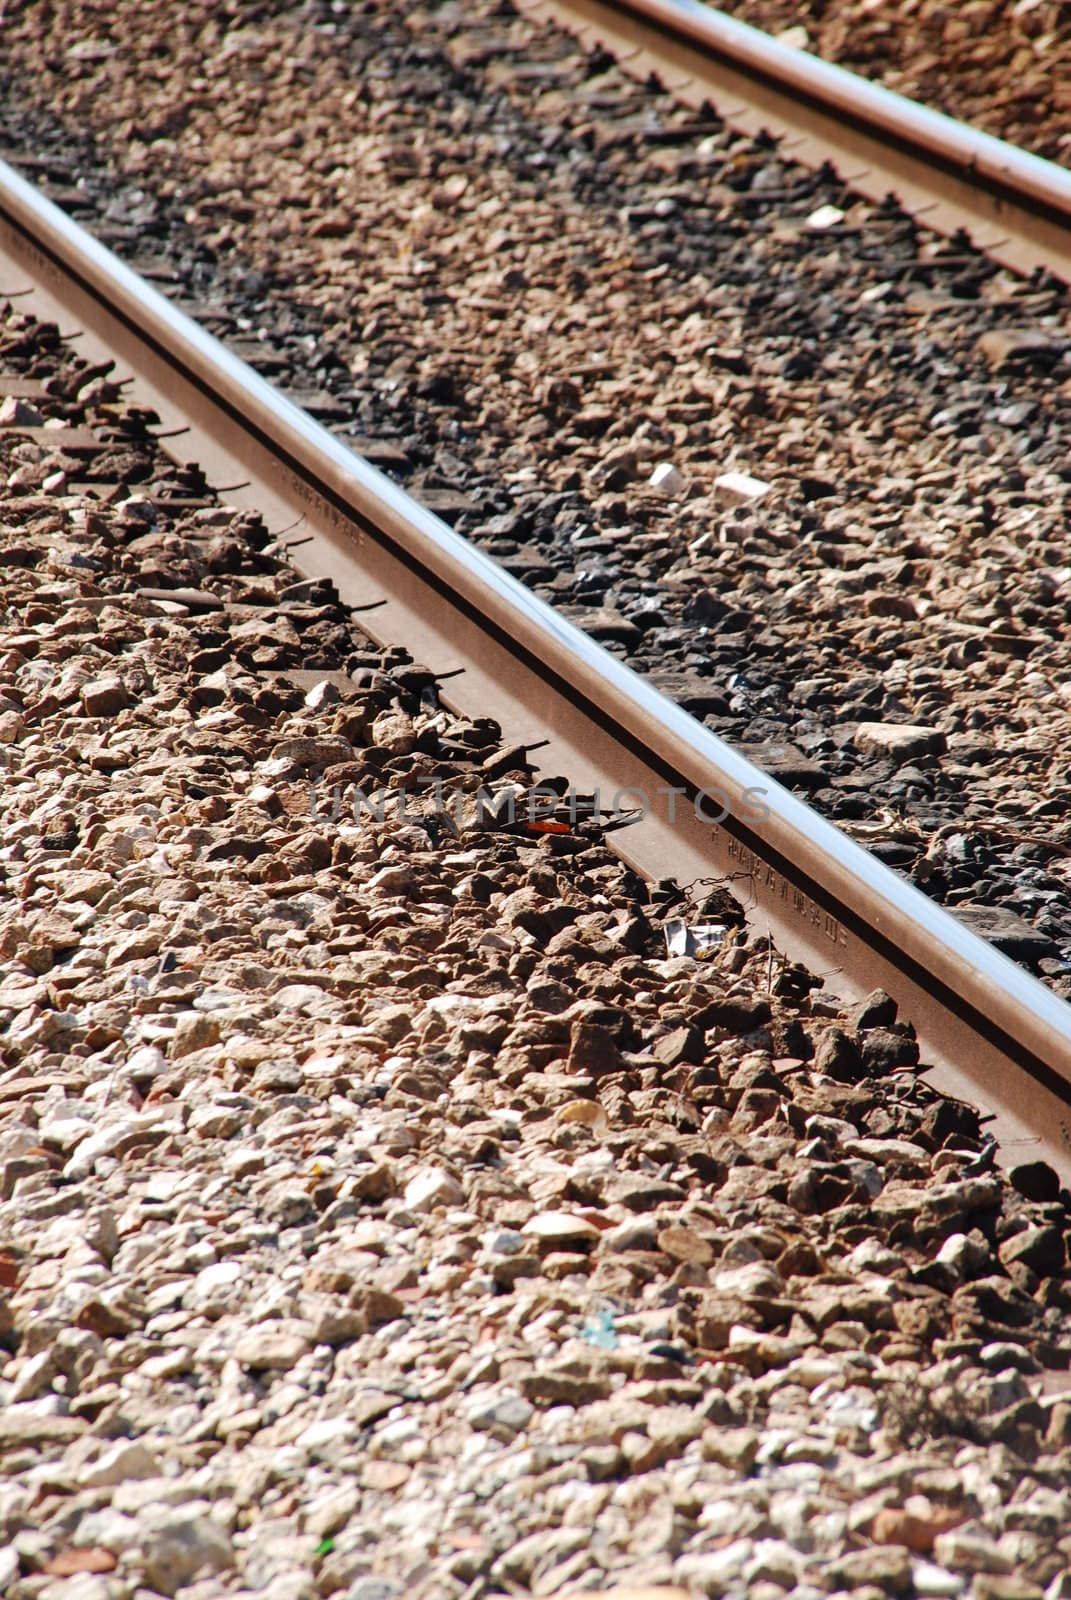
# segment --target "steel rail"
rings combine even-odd
[[[696,109],[709,102],[728,124],[752,136],[762,130],[779,139],[785,156],[812,169],[829,163],[849,188],[879,203],[892,193],[905,211],[936,232],[950,236],[964,230],[977,248],[1021,274],[1041,268],[1071,283],[1071,171],[779,41],[696,0],[514,0],[519,10],[532,20],[557,22],[588,45],[602,45],[634,77],[656,76],[675,96]]]
[[[821,818],[590,639],[287,400],[16,174],[0,162],[0,295],[24,292],[20,307],[79,331],[79,352],[92,361],[113,358],[131,375],[138,401],[157,410],[163,430],[184,432],[162,448],[199,465],[233,505],[256,509],[276,533],[301,542],[291,558],[303,574],[330,578],[351,606],[380,605],[361,623],[382,640],[403,645],[435,672],[465,669],[450,685],[449,702],[464,713],[497,717],[508,739],[550,742],[542,765],[608,797],[639,789],[653,802],[644,822],[613,835],[618,852],[648,879],[729,878],[755,926],[847,999],[881,985],[916,1025],[937,1086],[982,1105],[1011,1159],[1045,1158],[1071,1178],[1071,1007]]]

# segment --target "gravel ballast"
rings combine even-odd
[[[525,795],[533,776],[498,756],[494,726],[453,717],[418,664],[370,642],[325,585],[297,581],[254,516],[218,505],[195,470],[164,459],[116,388],[8,304],[0,322],[0,368],[9,389],[0,436],[0,551],[7,603],[0,638],[4,907],[0,993],[0,1574],[10,1600],[211,1600],[220,1595],[365,1599],[600,1592],[621,1597],[891,1595],[1063,1600],[1071,1588],[1068,1199],[1043,1165],[999,1171],[977,1114],[923,1084],[912,1032],[880,992],[849,1010],[739,927],[734,903],[717,888],[685,914],[724,931],[704,960],[667,956],[663,920],[683,910],[635,881],[591,829],[533,838],[475,793]],[[58,426],[93,430],[101,448],[72,455]],[[461,801],[444,814],[419,788],[432,775]],[[384,795],[382,819],[354,797]]]

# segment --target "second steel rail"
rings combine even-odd
[[[1020,273],[1043,269],[1071,283],[1071,172],[763,33],[696,0],[514,0],[521,12],[533,20],[557,22],[587,45],[606,47],[628,74],[644,79],[654,73],[674,96],[697,109],[708,101],[726,122],[751,136],[763,129],[779,140],[779,149],[793,161],[815,169],[829,163],[850,189],[879,203],[891,194],[926,228],[951,236],[963,230],[977,248]]]

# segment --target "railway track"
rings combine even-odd
[[[1064,1175],[1061,1002],[917,897],[356,457],[16,179],[0,201],[0,721],[0,953],[0,1588],[14,1600],[143,1592],[424,1600],[657,1593],[666,1600],[854,1592],[1062,1600],[1068,1579],[1071,1282]],[[278,338],[272,368],[400,473],[436,463],[475,538],[531,516],[547,592],[569,596],[547,530],[556,511],[619,539],[583,537],[565,558],[593,580],[592,543],[642,564],[666,537],[665,594],[695,520],[740,542],[721,554],[760,565],[766,532],[805,569],[809,546],[766,521],[624,488],[610,496],[552,493],[554,452],[572,475],[606,453],[605,440],[543,434],[549,466],[511,493],[525,456],[500,443],[487,499],[463,469],[471,407],[409,406],[401,361],[377,413],[377,373],[326,377],[302,322],[236,239],[229,274],[176,267],[196,223],[147,227],[141,210],[118,248],[168,238],[151,272],[194,301],[219,296],[212,328]],[[907,788],[937,791],[932,814],[1045,828],[1033,794],[954,789],[992,661],[980,644],[979,679],[962,678],[964,715],[910,695],[817,712],[840,735],[873,711],[945,727],[950,759],[920,757]],[[391,100],[389,145],[411,92],[422,128],[466,112],[508,131],[543,185],[544,131],[441,63],[427,35],[413,54],[361,57],[362,88]],[[647,96],[555,35],[539,36],[492,4],[477,44],[496,69],[612,101],[629,121]],[[689,704],[723,702],[730,738],[778,731],[727,714],[732,670],[756,679],[781,639],[774,591],[755,639],[695,629]],[[252,32],[227,30],[228,118],[242,109],[245,48],[275,113],[302,128],[301,100],[265,45],[278,16],[251,4]],[[347,17],[323,4],[282,20],[281,51],[341,61],[346,31],[398,41],[394,14]],[[908,1020],[912,1003],[944,1040],[973,1102],[1004,1113],[1004,1172],[979,1111],[932,1088]],[[1002,618],[997,652],[1060,637],[1060,607]],[[119,21],[84,54],[152,93]],[[659,99],[656,155],[720,133]],[[348,236],[344,274],[355,299],[379,265],[378,239]],[[808,640],[774,683],[790,719],[790,682],[837,654]],[[404,16],[471,50],[470,25],[451,7]],[[1031,750],[1030,692],[1048,679],[1027,653],[1015,710]],[[962,873],[949,894],[1007,906],[999,881]],[[183,6],[164,20],[169,35],[204,23],[214,44],[218,8]],[[910,226],[881,214],[877,237],[916,261]],[[996,268],[971,261],[968,280],[1022,305]],[[887,762],[881,799],[925,827]],[[689,595],[728,594],[700,552]],[[131,198],[106,172],[102,232]],[[382,294],[407,318],[406,264]],[[881,980],[907,1000],[846,998]],[[530,822],[535,767],[554,783]],[[1040,972],[1066,987],[1063,962],[1035,955]],[[88,190],[103,182],[92,153],[79,144]],[[1035,952],[1061,917],[1035,913]],[[1031,1018],[1030,1060],[1007,1031]],[[1025,302],[1046,317],[1059,297],[1048,288]],[[664,248],[643,190],[628,192]],[[802,718],[783,731],[814,750]],[[548,281],[525,236],[530,277]]]
[[[622,856],[648,879],[731,881],[754,926],[846,996],[884,987],[916,1025],[937,1086],[983,1106],[1013,1163],[1042,1155],[1066,1174],[1071,1168],[1071,1010],[1031,977],[899,878],[605,652],[292,405],[175,309],[8,168],[0,189],[2,290],[79,337],[90,359],[114,359],[161,418],[164,437],[180,432],[183,459],[195,458],[235,505],[258,510],[310,577],[331,579],[346,604],[365,609],[374,634],[406,647],[438,677],[454,676],[448,696],[462,712],[493,715],[517,746],[545,746],[544,771],[569,773],[574,786],[638,806],[646,815],[616,835]]]

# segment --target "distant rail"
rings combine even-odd
[[[695,0],[514,0],[521,13],[536,21],[556,21],[587,45],[600,45],[614,55],[623,70],[644,81],[653,73],[673,95],[696,109],[708,102],[728,124],[751,136],[765,129],[790,159],[814,170],[828,163],[850,189],[879,203],[892,193],[906,213],[929,229],[951,237],[962,231],[988,256],[1025,275],[1041,268],[1071,283],[1071,171],[797,49]]]

